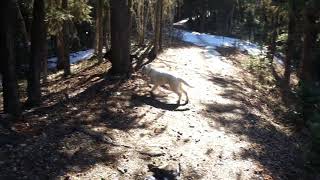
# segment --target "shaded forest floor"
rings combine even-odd
[[[220,48],[216,51],[212,49],[198,47],[176,41],[173,46],[166,49],[151,65],[173,71],[195,88],[187,88],[190,100],[188,105],[176,106],[177,96],[164,88],[159,88],[155,96],[150,96],[151,87],[146,82],[140,71],[135,72],[128,81],[106,77],[106,72],[111,66],[109,62],[98,64],[95,60],[82,62],[73,66],[74,75],[64,79],[60,73],[50,75],[48,83],[43,86],[43,103],[40,107],[26,111],[21,119],[14,123],[10,132],[1,126],[0,151],[0,179],[143,179],[149,176],[170,178],[177,176],[183,179],[295,179],[303,174],[302,163],[302,143],[305,137],[295,132],[292,124],[291,110],[282,102],[281,93],[273,84],[273,80],[249,71],[244,64],[249,64],[250,57],[233,48]]]

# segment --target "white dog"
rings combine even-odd
[[[187,92],[182,88],[182,84],[184,84],[190,87],[193,87],[190,85],[185,81],[184,80],[173,75],[165,72],[161,72],[151,67],[151,65],[145,65],[142,69],[143,73],[149,77],[150,77],[151,81],[151,84],[154,84],[153,89],[152,87],[151,94],[157,88],[162,85],[169,84],[171,90],[176,93],[179,97],[177,103],[180,104],[182,93],[184,93],[186,97],[186,104],[187,104],[189,100]]]

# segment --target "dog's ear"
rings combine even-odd
[[[147,69],[146,65],[141,68],[141,69],[143,73],[146,73]]]

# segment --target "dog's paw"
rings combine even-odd
[[[188,104],[189,103],[189,99],[188,98],[185,102],[185,104]]]

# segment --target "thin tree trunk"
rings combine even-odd
[[[159,46],[161,30],[161,7],[163,3],[163,0],[157,0],[156,6],[155,23],[155,29],[154,46],[154,51],[155,57],[159,52],[160,48]]]
[[[145,9],[146,7],[144,2],[142,2],[142,3],[137,6],[139,6],[138,9],[141,9],[139,10],[137,15],[140,16],[136,19],[138,19],[137,27],[139,36],[138,40],[139,42],[139,46],[142,46],[144,43],[144,35],[145,27],[144,29],[145,25],[145,20],[147,17],[145,15]]]
[[[244,8],[243,4],[244,4],[242,0],[238,0],[239,18],[238,16],[239,21],[238,19],[239,23],[243,23],[244,21],[244,17],[245,13],[244,12]]]
[[[70,63],[70,31],[69,27],[70,23],[69,20],[68,20],[63,23],[63,31],[64,47],[63,45],[64,51],[64,55],[63,53],[64,59],[63,57],[64,63],[64,75],[65,77],[71,74]],[[62,8],[66,10],[68,9],[68,0],[62,0]]]
[[[163,8],[164,4],[163,6],[163,1],[160,5],[160,30],[159,45],[159,51],[162,51],[162,45],[163,35],[162,37],[163,33],[163,27],[164,23],[163,14],[164,9]]]
[[[182,6],[180,0],[177,0],[177,7],[176,12],[177,10],[176,14],[177,14],[175,21],[177,21],[181,20],[181,10]]]
[[[235,8],[235,6],[233,3],[232,8],[229,15],[228,20],[228,24],[229,22],[228,27],[228,32],[229,34],[232,33],[233,21],[234,12]]]
[[[96,4],[95,11],[95,31],[94,35],[95,33],[94,38],[95,38],[94,41],[94,50],[95,54],[98,54],[98,46],[99,42],[98,44],[99,38],[99,15],[98,17],[99,9],[99,1],[101,0],[97,0],[96,2],[95,0],[95,6]]]
[[[277,35],[278,22],[279,10],[277,9],[274,16],[271,18],[273,19],[272,22],[272,34],[269,47],[268,58],[271,63],[273,62],[274,57],[276,49],[276,43],[277,37],[278,33]]]
[[[23,49],[19,50],[20,57],[24,57],[22,58],[29,60],[26,62],[29,62],[30,58],[30,38],[28,33],[27,30],[26,24],[21,12],[20,8],[18,3],[16,3],[17,15],[18,20],[19,32],[22,33],[22,39]],[[23,64],[24,63],[18,62],[17,63],[17,67],[19,70]]]
[[[205,30],[206,17],[207,3],[206,5],[207,1],[206,0],[202,0],[200,14],[200,32],[204,32]]]
[[[143,28],[142,35],[143,43],[144,45],[145,34],[147,30],[147,27],[149,22],[149,18],[148,13],[149,15],[149,10],[150,6],[149,8],[150,2],[147,0],[145,0],[145,3],[144,8],[145,8],[143,16],[145,16],[143,20],[144,20],[143,23]]]
[[[268,16],[266,10],[266,8],[263,8],[263,21],[264,19],[263,28],[263,35],[262,40],[263,42],[267,42],[268,40],[268,34],[270,26],[270,21],[269,23]]]
[[[47,40],[44,44],[44,53],[42,63],[42,80],[43,82],[47,82],[48,72],[48,58],[47,60],[48,54],[48,45]]]
[[[99,62],[102,62],[103,54],[102,56],[103,40],[103,11],[102,13],[103,5],[103,0],[97,0],[96,3],[96,10],[97,8],[96,17],[96,44],[95,42],[96,46],[95,50],[97,55],[97,57]]]
[[[132,28],[132,18],[131,14],[132,14],[131,10],[132,6],[132,1],[134,0],[127,0],[128,5],[127,12],[129,16],[129,20],[128,18],[129,24],[128,23],[129,27],[128,30],[129,36],[128,35],[129,46],[129,56],[130,54],[130,35]]]
[[[25,22],[23,17],[21,13],[20,7],[19,6],[17,2],[16,7],[17,5],[17,9],[18,13],[17,11],[18,20],[20,27],[20,29],[23,35],[23,36],[24,45],[27,49],[29,45],[28,45],[30,40],[27,30]]]
[[[45,54],[45,50],[44,45],[46,41],[45,15],[45,5],[44,0],[34,0],[33,14],[33,18],[31,34],[31,50],[30,69],[28,83],[28,104],[32,106],[35,106],[40,104],[41,93],[40,80],[41,63]]]
[[[64,56],[64,43],[63,36],[62,32],[58,32],[55,36],[55,45],[57,57],[57,69],[59,70],[63,70],[64,68],[64,61],[65,63]],[[48,0],[49,4],[48,6],[50,7],[54,6],[56,8],[61,6],[61,0]]]
[[[110,32],[110,6],[108,2],[106,4],[106,8],[104,12],[103,10],[104,14],[103,31],[103,36],[104,40],[102,41],[105,43],[103,43],[106,49],[106,52],[109,48],[109,43],[108,45],[109,41],[109,37],[108,39]]]
[[[16,31],[17,19],[17,8],[16,10],[17,0],[8,0],[2,2],[0,9],[1,13],[0,17],[2,26],[0,29],[0,34],[1,38],[0,45],[1,52],[0,57],[1,58],[0,63],[0,73],[2,74],[3,94],[3,102],[4,112],[12,115],[17,116],[21,115],[21,107],[19,99],[18,87],[17,82],[15,65],[16,65],[15,55],[14,48],[14,40]]]
[[[64,61],[65,63],[64,56],[64,45],[65,47],[64,42],[63,34],[62,32],[58,32],[55,38],[56,42],[57,58],[58,59],[57,64],[57,69],[60,70],[64,69]]]
[[[284,81],[284,85],[288,90],[290,84],[291,66],[291,64],[293,57],[295,47],[294,47],[296,27],[296,19],[295,15],[296,11],[296,6],[294,0],[289,0],[289,17],[288,32],[288,36],[286,53],[285,64]]]

